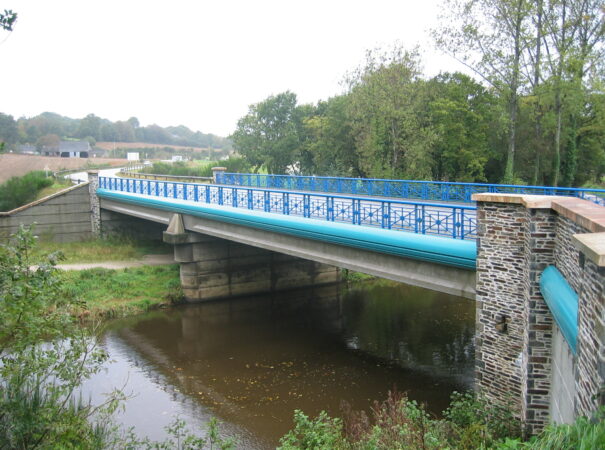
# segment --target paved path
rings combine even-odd
[[[95,268],[116,269],[161,265],[174,264],[175,262],[172,254],[164,254],[160,255],[146,255],[142,257],[142,259],[134,261],[113,261],[89,263],[65,264],[60,264],[55,267],[64,270],[83,270]]]

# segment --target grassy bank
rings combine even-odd
[[[63,254],[65,258],[64,263],[87,263],[111,261],[129,261],[138,259],[145,255],[152,254],[167,254],[172,252],[172,246],[158,241],[135,241],[130,239],[116,238],[109,238],[67,243],[58,243],[46,241],[39,242],[34,249],[34,258],[47,254],[59,251]]]
[[[74,314],[83,319],[111,318],[141,313],[156,308],[180,302],[182,298],[182,291],[180,286],[179,267],[177,264],[164,266],[149,266],[117,270],[111,270],[99,268],[77,271],[60,272],[60,278],[67,294],[78,300],[74,310]]]

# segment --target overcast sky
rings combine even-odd
[[[48,110],[77,119],[91,113],[114,121],[136,116],[144,126],[153,123],[163,126],[184,124],[194,130],[226,136],[233,131],[239,118],[246,114],[249,105],[286,90],[296,92],[300,103],[314,102],[342,93],[341,81],[345,75],[363,62],[366,49],[386,47],[399,40],[406,48],[422,45],[425,73],[430,75],[459,68],[453,61],[433,50],[427,30],[435,24],[440,0],[307,0],[303,1],[281,0],[169,0],[5,0],[0,3],[0,9],[13,9],[19,16],[12,33],[0,33],[0,51],[2,90],[0,113],[30,117]]]

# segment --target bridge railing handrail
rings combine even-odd
[[[471,196],[475,193],[514,193],[538,195],[558,195],[578,197],[605,206],[605,189],[558,187],[523,185],[516,185],[458,182],[405,180],[389,179],[335,177],[317,176],[285,175],[233,173],[218,173],[217,178],[217,184],[256,187],[306,190],[314,192],[329,192],[359,194],[364,194],[380,197],[411,198],[430,200],[472,202]]]
[[[154,180],[165,179],[165,181],[169,181],[173,179],[180,180],[189,180],[212,181],[213,177],[190,176],[182,175],[172,175],[160,174],[148,173],[125,171],[121,171],[120,174],[125,177],[146,179],[150,178]]]
[[[174,199],[221,205],[280,214],[367,226],[445,236],[456,239],[474,239],[476,235],[476,208],[472,206],[398,200],[394,199],[359,197],[322,193],[306,192],[249,187],[139,179],[99,176],[99,185],[102,189]]]

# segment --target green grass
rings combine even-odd
[[[65,257],[64,263],[81,263],[115,261],[125,261],[138,259],[147,254],[166,254],[172,252],[172,246],[158,241],[136,241],[129,239],[119,238],[108,238],[106,239],[98,239],[86,241],[67,243],[58,243],[41,240],[35,248],[35,255],[41,255],[59,251],[63,253]]]
[[[55,181],[51,186],[44,188],[40,191],[38,193],[34,201],[40,199],[58,192],[72,186],[72,183],[66,180],[58,180],[60,181],[55,180]]]
[[[67,271],[60,274],[67,294],[79,300],[79,305],[73,313],[83,319],[92,319],[102,317],[119,317],[139,313],[162,306],[180,302],[182,298],[182,291],[180,285],[179,266],[175,264],[162,266],[149,266],[117,270],[111,270],[99,268],[77,271]]]

